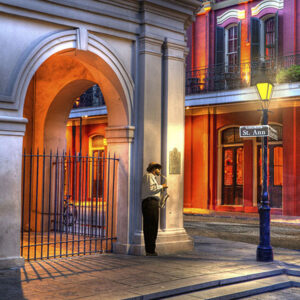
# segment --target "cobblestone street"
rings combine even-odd
[[[251,243],[252,244],[259,244],[259,220],[257,214],[215,213],[213,214],[185,215],[184,218],[184,227],[191,236],[200,236],[213,237],[228,240]],[[300,218],[284,218],[277,216],[271,216],[271,245],[274,247],[288,248],[289,249],[300,250]]]

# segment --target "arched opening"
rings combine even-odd
[[[24,107],[24,117],[28,119],[28,126],[25,134],[23,146],[24,150],[22,192],[22,218],[21,255],[27,259],[45,258],[97,252],[111,251],[113,242],[116,238],[116,224],[117,206],[127,194],[119,196],[117,179],[121,177],[121,181],[129,181],[126,177],[118,176],[118,162],[128,167],[128,157],[124,157],[122,151],[129,146],[115,142],[112,146],[108,143],[107,147],[115,152],[107,155],[103,152],[87,151],[83,153],[81,149],[74,148],[71,153],[67,148],[67,121],[75,100],[95,84],[99,85],[106,100],[107,112],[107,126],[122,129],[130,124],[130,102],[117,75],[110,64],[102,58],[91,52],[70,49],[54,54],[41,64],[32,78],[27,90]],[[125,149],[126,155],[129,151]]]

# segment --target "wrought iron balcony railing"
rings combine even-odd
[[[217,91],[238,89],[250,86],[255,84],[263,64],[267,77],[275,83],[276,81],[276,77],[280,70],[287,69],[295,65],[300,65],[300,52],[298,55],[286,56],[275,59],[260,59],[250,62],[245,62],[238,65],[213,65],[206,67],[189,71],[186,72],[186,95],[210,92],[211,91]]]
[[[86,107],[96,107],[103,106],[105,105],[104,98],[101,91],[100,87],[97,85],[95,85],[90,88],[74,101],[73,108],[74,109]]]

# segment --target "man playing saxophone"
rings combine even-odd
[[[149,256],[158,256],[155,250],[156,246],[156,241],[158,230],[159,211],[161,196],[161,192],[168,187],[166,183],[159,185],[155,177],[161,175],[161,166],[159,163],[151,162],[148,166],[146,172],[143,177],[142,184],[142,202],[143,224],[143,228],[145,245],[146,255]]]

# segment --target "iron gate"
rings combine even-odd
[[[115,233],[115,213],[118,159],[114,156],[105,156],[104,151],[98,152],[96,156],[71,155],[64,152],[48,153],[39,154],[39,150],[27,154],[24,150],[22,172],[22,210],[21,233],[21,256],[28,260],[45,259],[74,255],[82,255],[99,252],[112,252],[112,241],[116,240]]]

